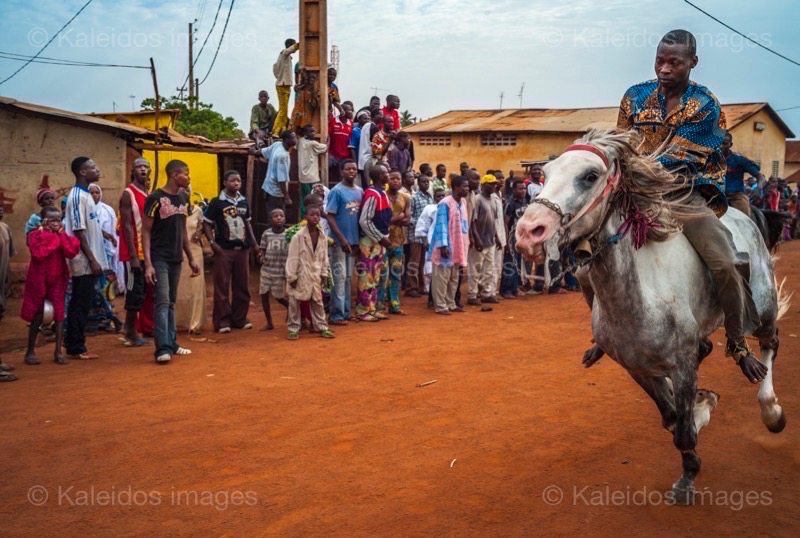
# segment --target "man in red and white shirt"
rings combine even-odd
[[[340,163],[345,160],[351,158],[349,144],[353,128],[353,104],[346,100],[339,108],[339,115],[330,117],[328,125],[330,145],[329,150],[329,183],[337,183],[339,180],[339,175]]]
[[[383,117],[391,117],[392,119],[393,128],[399,131],[402,127],[399,113],[400,103],[400,98],[394,95],[388,95],[386,101],[387,105],[382,108]]]

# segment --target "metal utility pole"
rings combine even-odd
[[[193,55],[193,24],[189,22],[189,39],[188,46],[189,68],[188,85],[189,83],[189,99],[191,100],[195,95],[194,85],[193,82],[195,79],[193,75],[193,62],[194,64]],[[192,106],[190,102],[190,107]]]
[[[500,96],[500,109],[504,108],[503,107],[504,92],[501,91]]]
[[[131,100],[132,107],[132,111],[136,111],[135,101],[134,101],[136,96],[134,95],[129,95],[129,97]]]
[[[199,78],[196,78],[195,81],[195,96],[197,100],[197,103],[199,103]],[[195,108],[199,108],[200,107],[196,105]]]
[[[518,95],[520,102],[520,104],[519,108],[522,109],[523,96],[525,85],[524,81],[521,86],[521,87],[520,91]]]

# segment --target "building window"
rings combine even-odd
[[[772,176],[778,177],[779,169],[779,161],[773,159],[772,164]]]
[[[420,145],[425,146],[451,146],[451,134],[424,134],[420,136]]]
[[[490,134],[485,134],[481,135],[481,145],[486,146],[517,146],[517,134],[512,134],[492,133]]]

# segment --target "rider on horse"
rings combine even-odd
[[[728,207],[725,191],[726,162],[720,147],[726,132],[725,116],[715,96],[706,88],[689,80],[691,69],[697,65],[696,39],[686,30],[673,30],[663,37],[657,49],[655,68],[657,79],[631,86],[621,101],[617,127],[636,130],[643,138],[642,151],[647,154],[659,152],[657,158],[664,167],[686,177],[692,192],[683,202],[692,208],[692,215],[683,221],[683,233],[711,271],[724,315],[727,338],[726,354],[733,357],[747,378],[755,384],[766,376],[767,369],[750,351],[744,337],[760,325],[749,284],[749,259],[736,251],[731,233],[719,220]],[[584,361],[587,366],[595,361]]]

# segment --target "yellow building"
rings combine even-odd
[[[783,176],[788,182],[797,184],[800,183],[800,140],[787,140],[784,175]]]
[[[153,189],[166,183],[166,165],[170,160],[177,159],[181,160],[189,166],[193,191],[209,199],[217,195],[219,191],[220,175],[217,155],[212,153],[159,150],[158,160],[154,151],[143,149],[142,156],[148,160],[153,167],[153,178],[159,178]],[[146,128],[152,130],[156,129],[156,122],[155,111],[138,111],[134,112],[94,113],[89,115],[121,123],[125,123]],[[181,136],[174,130],[180,111],[176,109],[166,109],[159,112],[159,129],[163,132],[167,132],[173,138]],[[199,136],[198,140],[212,142]],[[158,161],[158,171],[154,168]]]
[[[615,126],[618,112],[618,107],[571,109],[460,110],[451,111],[406,128],[414,141],[415,165],[427,162],[434,166],[440,163],[447,165],[448,171],[457,171],[462,161],[484,173],[488,169],[501,169],[507,174],[513,169],[518,176],[522,171],[524,162],[549,160],[561,154],[573,141],[592,128],[608,129]],[[793,133],[767,103],[723,104],[729,128],[734,138],[734,150],[747,156],[758,163],[766,176],[783,174],[787,137],[794,137]]]

